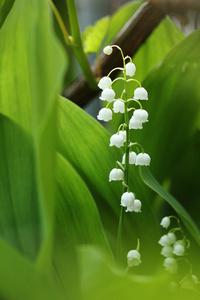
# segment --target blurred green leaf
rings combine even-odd
[[[0,254],[1,258],[0,267],[0,299],[5,299],[14,300],[18,299],[23,300],[31,299],[29,300],[43,300],[45,299],[54,300],[56,299],[61,300],[65,298],[62,298],[59,290],[55,288],[55,282],[48,277],[44,278],[44,274],[40,273],[36,269],[31,263],[10,247],[0,239]]]
[[[169,203],[171,206],[177,213],[182,221],[190,232],[191,234],[199,245],[200,245],[200,231],[199,229],[188,213],[184,208],[173,196],[163,189],[161,185],[158,182],[153,176],[149,170],[145,167],[140,167],[140,174],[143,181],[153,190]]]
[[[1,167],[3,171],[0,175],[0,182],[5,182],[5,178],[9,179],[4,188],[0,190],[0,198],[7,203],[3,205],[5,211],[1,211],[3,223],[1,229],[2,236],[32,260],[36,258],[39,248],[42,244],[50,249],[49,244],[51,240],[53,220],[54,200],[53,194],[54,190],[54,180],[53,176],[54,164],[54,126],[56,97],[60,87],[65,64],[63,53],[54,35],[49,7],[47,1],[23,0],[15,2],[0,32],[0,68],[1,72],[0,81],[1,90],[0,99],[0,113],[5,116],[1,118],[2,124],[2,134],[1,141],[6,145],[1,148],[3,156]],[[5,210],[9,207],[11,215]]]
[[[99,51],[104,38],[108,30],[109,24],[109,17],[104,17],[96,22],[94,26],[88,26],[84,32],[83,32],[82,36],[84,48],[84,50],[86,54],[95,53]]]

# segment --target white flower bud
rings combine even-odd
[[[140,253],[136,250],[132,250],[128,252],[127,257],[127,262],[129,267],[138,266],[139,266],[141,262],[140,257]]]
[[[123,180],[124,173],[123,172],[121,169],[113,168],[115,169],[112,169],[109,175],[109,181],[112,181]]]
[[[99,112],[97,116],[98,119],[103,121],[108,122],[110,120],[112,120],[112,111],[108,108],[102,108]]]
[[[121,199],[121,206],[125,207],[129,206],[133,204],[135,199],[135,195],[131,192],[126,192],[122,194]]]
[[[110,87],[110,86],[112,82],[111,78],[106,76],[105,76],[101,78],[98,84],[98,87],[103,90]]]
[[[113,48],[110,46],[106,46],[103,50],[104,54],[109,55],[113,52]]]
[[[148,112],[146,110],[142,109],[136,109],[133,114],[133,116],[135,120],[143,123],[148,122]]]
[[[172,244],[170,239],[168,235],[163,235],[158,242],[161,246],[170,246]]]
[[[114,90],[110,88],[111,89],[107,88],[102,91],[100,99],[104,101],[112,102],[114,100],[115,94]]]
[[[169,257],[167,257],[164,261],[163,265],[165,266],[166,270],[173,274],[177,272],[178,266],[176,260],[176,259]]]
[[[134,164],[139,165],[149,166],[150,164],[150,160],[151,160],[149,155],[145,153],[139,153],[136,157],[136,163]]]
[[[124,137],[122,135],[118,134],[115,134],[111,136],[110,141],[110,146],[115,146],[119,148],[123,146],[124,144]]]
[[[138,87],[134,92],[134,99],[139,100],[148,100],[148,94],[146,90],[142,87]]]
[[[160,225],[164,228],[166,228],[167,229],[170,225],[170,218],[168,217],[164,217],[161,221]]]
[[[113,107],[114,114],[115,113],[120,113],[118,112],[123,113],[124,113],[125,109],[124,102],[119,99],[118,99],[114,102]]]
[[[170,238],[171,244],[173,244],[176,240],[176,235],[174,233],[170,232],[166,235]]]
[[[129,164],[135,164],[136,160],[136,156],[137,156],[135,152],[133,152],[133,151],[129,153]],[[125,155],[126,157],[125,153],[122,158],[122,164],[125,164]]]
[[[142,122],[137,120],[132,116],[129,122],[129,129],[142,129],[143,127],[142,126]]]
[[[161,255],[166,256],[164,257],[169,257],[173,256],[173,248],[170,246],[164,246],[161,251]]]
[[[130,62],[125,65],[126,74],[127,76],[131,76],[131,78],[134,74],[135,75],[136,68],[134,64]]]
[[[173,253],[178,256],[183,256],[185,253],[185,249],[184,245],[183,245],[178,242],[177,241],[174,245]]]

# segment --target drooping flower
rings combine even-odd
[[[134,164],[138,165],[149,166],[150,164],[150,160],[151,160],[149,155],[145,153],[139,153],[136,157],[136,163]]]
[[[170,232],[166,235],[170,238],[171,244],[175,243],[176,239],[176,235],[172,232]]]
[[[102,91],[100,99],[104,101],[112,102],[114,100],[115,94],[114,90],[110,88],[106,88]]]
[[[121,206],[126,207],[127,207],[133,204],[135,199],[135,195],[131,192],[126,192],[122,194],[121,199]]]
[[[163,235],[158,242],[161,246],[170,246],[172,243],[168,235]]]
[[[125,65],[126,75],[131,77],[135,75],[136,68],[134,64],[130,62]]]
[[[110,146],[115,146],[119,148],[123,146],[124,145],[124,141],[125,141],[123,136],[119,134],[115,134],[111,136],[110,141]]]
[[[120,130],[119,132],[119,136],[120,134],[124,139],[124,143],[126,140],[126,131],[124,130]]]
[[[140,200],[136,199],[135,200],[132,206],[126,208],[129,209],[127,208],[132,209],[128,211],[133,211],[137,213],[140,212],[141,212],[141,208],[142,204]]]
[[[102,108],[99,112],[97,116],[98,119],[103,121],[108,122],[110,120],[112,120],[112,110],[108,108]]]
[[[136,158],[137,154],[135,152],[131,151],[129,154],[129,164],[135,164],[136,160]],[[122,164],[125,164],[125,160],[126,154],[124,154],[122,158]]]
[[[148,122],[148,112],[146,110],[142,109],[136,109],[133,114],[134,119],[138,121],[143,123]]]
[[[148,100],[148,94],[146,90],[142,87],[137,87],[139,88],[136,88],[134,92],[134,96],[133,98],[137,100]]]
[[[129,267],[138,266],[140,265],[141,261],[140,257],[141,257],[139,252],[136,250],[132,250],[128,252],[127,257],[127,263]]]
[[[101,78],[98,84],[98,87],[103,90],[110,87],[110,86],[112,82],[111,78],[106,76],[105,76]]]
[[[129,122],[129,129],[142,129],[143,127],[142,126],[142,122],[135,119],[134,116],[132,116]]]
[[[112,169],[109,175],[109,181],[114,181],[123,180],[124,173],[123,172],[121,169],[113,168],[115,169]]]
[[[170,218],[168,217],[164,217],[161,221],[160,225],[162,226],[162,227],[167,229],[170,225],[171,221],[170,223]]]
[[[114,100],[113,109],[114,113],[124,113],[125,109],[124,102],[122,100],[118,99],[115,101]]]
[[[165,266],[166,270],[173,274],[177,272],[178,268],[178,265],[176,259],[175,259],[171,257],[167,257],[164,261],[163,265]]]
[[[173,248],[170,246],[164,246],[161,251],[161,255],[166,256],[164,257],[169,257],[173,256]]]
[[[174,245],[173,253],[178,256],[183,256],[185,253],[185,248],[182,242],[183,241],[177,241]]]
[[[113,48],[110,46],[106,46],[103,50],[104,54],[109,55],[113,52]]]

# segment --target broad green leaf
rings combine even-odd
[[[109,17],[104,17],[96,22],[94,26],[90,26],[86,28],[82,35],[83,40],[84,50],[86,54],[95,53],[99,51],[104,38],[108,30],[109,24]]]
[[[143,181],[153,190],[169,203],[171,206],[177,213],[191,234],[199,245],[200,245],[200,231],[199,229],[188,213],[180,203],[169,193],[162,188],[162,187],[147,168],[146,167],[142,167],[141,169],[140,167],[140,174]]]
[[[137,10],[139,8],[143,1],[130,1],[118,9],[116,13],[115,12],[111,18],[108,33],[106,37],[105,46],[109,44],[114,39],[117,34],[125,24]]]
[[[28,299],[33,300],[42,300],[46,299],[53,300],[57,299],[59,300],[66,299],[61,297],[60,291],[56,288],[55,283],[52,279],[46,278],[44,280],[44,274],[38,272],[32,264],[0,239],[0,255],[1,259],[0,266],[0,298],[2,299],[17,300],[15,299],[26,300]]]
[[[81,177],[64,157],[59,154],[57,156],[57,170],[56,183],[57,190],[56,213],[57,217],[56,228],[56,237],[62,242],[64,240],[69,241],[74,244],[91,243],[108,249],[108,244],[105,237],[97,208],[93,198],[89,190]]]
[[[5,0],[7,1],[1,0],[0,3],[0,28],[1,28],[11,8],[15,0]]]
[[[10,149],[5,149],[6,157],[3,162],[2,168],[4,172],[0,174],[2,183],[9,173],[7,188],[0,191],[0,198],[12,204],[13,221],[10,215],[5,212],[7,216],[7,223],[4,215],[4,222],[1,232],[15,223],[15,235],[21,243],[21,251],[32,260],[36,258],[39,247],[43,245],[48,247],[51,240],[54,208],[54,180],[53,176],[54,164],[54,134],[55,106],[57,94],[60,88],[65,62],[63,53],[54,36],[49,6],[47,1],[24,0],[15,2],[0,32],[0,68],[1,72],[0,81],[0,113],[5,116],[3,120],[3,134],[2,139]],[[13,230],[7,232],[4,238],[14,244],[13,237]],[[38,243],[33,247],[34,239]],[[18,141],[23,143],[17,146]],[[26,181],[23,187],[22,180]],[[25,152],[23,157],[23,149]],[[32,239],[32,243],[28,242]]]
[[[70,299],[80,299],[80,292],[79,288],[80,286],[77,262],[76,261],[76,254],[75,250],[78,244],[92,244],[100,247],[111,254],[108,243],[105,236],[97,208],[90,192],[85,183],[69,162],[65,160],[63,156],[57,153],[57,165],[56,180],[57,186],[55,231],[54,252],[53,258],[56,271],[66,295]]]
[[[121,161],[123,153],[120,149],[109,147],[109,141],[110,135],[100,124],[74,104],[63,98],[59,98],[59,104],[58,117],[59,121],[58,128],[58,144],[57,151],[70,163],[83,179],[88,187],[97,205],[103,225],[114,252],[116,252],[116,242],[120,204],[120,200],[122,193],[122,189],[121,182],[109,182],[109,173],[116,165],[116,160]],[[136,246],[138,237],[141,237],[141,250],[148,261],[152,261],[148,253],[159,252],[159,247],[157,247],[157,241],[159,237],[157,222],[150,206],[149,200],[143,192],[144,185],[137,173],[137,167],[130,170],[130,187],[136,195],[143,203],[143,213],[139,214],[125,213],[124,231],[123,235],[124,261],[126,260],[126,254],[129,249]]]

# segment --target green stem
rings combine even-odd
[[[78,19],[77,11],[76,7],[75,0],[67,0],[67,5],[69,17],[71,32],[74,43],[73,49],[76,57],[89,85],[92,89],[96,89],[97,87],[97,83],[94,75],[91,69],[89,62],[85,53],[83,47],[81,36]]]
[[[128,190],[128,182],[129,162],[129,145],[130,137],[129,126],[128,107],[127,97],[126,86],[126,81],[125,62],[124,57],[122,52],[121,51],[123,60],[124,68],[124,92],[125,108],[124,117],[125,115],[125,120],[126,128],[125,126],[126,131],[126,135],[125,152],[125,157],[124,174],[124,178],[123,193],[127,192]],[[121,253],[122,237],[122,233],[124,218],[124,207],[121,207],[119,221],[118,230],[117,249],[117,264],[120,265],[121,263]]]

